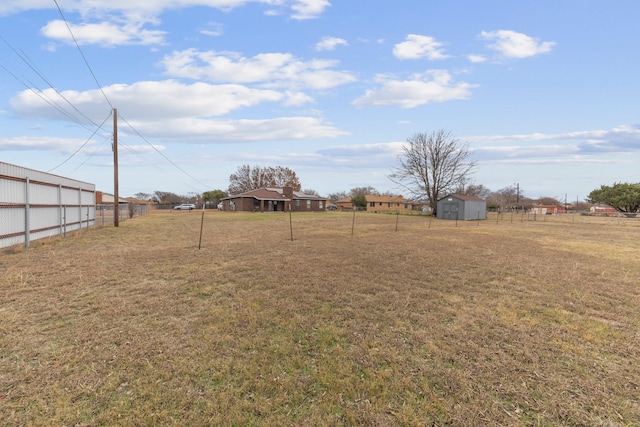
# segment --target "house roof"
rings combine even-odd
[[[286,198],[282,192],[279,192],[274,189],[264,188],[253,190],[235,195],[233,195],[223,199],[230,199],[246,197],[252,197],[259,200],[278,200],[289,201],[290,199]]]
[[[273,187],[269,188],[262,188],[230,196],[224,199],[230,199],[246,197],[252,197],[258,200],[290,201],[291,199],[287,198],[284,194],[283,188],[277,187]],[[318,200],[326,200],[326,198],[318,196],[312,195],[297,191],[293,191],[293,199]]]

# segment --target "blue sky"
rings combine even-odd
[[[285,166],[295,170],[304,188],[326,194],[369,185],[381,191],[404,192],[388,180],[402,144],[415,133],[445,129],[468,146],[477,165],[472,181],[495,191],[518,183],[528,197],[584,198],[593,189],[616,182],[640,182],[640,77],[640,25],[640,3],[636,0],[597,1],[585,0],[390,1],[370,0],[2,0],[0,12],[0,161],[94,183],[100,191],[112,192],[112,108],[117,108],[119,120],[120,195],[166,191],[182,194],[227,188],[229,175],[242,165]]]

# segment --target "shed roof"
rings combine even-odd
[[[479,201],[484,202],[485,200],[481,198],[474,196],[465,195],[459,194],[450,194],[438,200],[442,200],[447,198],[452,197],[465,201]]]

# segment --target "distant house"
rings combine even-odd
[[[614,215],[618,213],[618,211],[614,208],[608,205],[595,205],[597,206],[592,206],[590,209],[590,213],[592,214],[609,215],[614,214]]]
[[[531,213],[539,215],[545,215],[562,214],[566,213],[565,207],[560,205],[533,205],[531,208]]]
[[[291,187],[273,187],[271,188],[262,188],[231,196],[221,199],[221,210],[228,211],[262,212],[293,211],[315,212],[325,211],[327,203],[327,199],[323,197],[296,191]]]
[[[133,197],[127,197],[126,200],[129,203],[141,205],[151,205],[156,204],[152,201],[148,200],[144,200]]]
[[[366,202],[366,211],[375,213],[411,211],[415,209],[419,209],[419,206],[413,202],[401,196],[386,196],[367,194],[365,196]],[[351,201],[351,197],[347,197],[336,202],[337,210],[353,210],[353,205]]]
[[[97,205],[106,204],[114,204],[115,197],[113,194],[101,192],[102,191],[96,191],[96,203]],[[120,204],[124,203],[125,204],[129,202],[126,198],[119,197],[119,202]]]
[[[477,197],[457,194],[453,194],[442,198],[437,201],[437,206],[436,217],[442,219],[467,220],[475,220],[486,219],[486,201]]]
[[[336,201],[335,203],[337,207],[337,210],[343,211],[346,210],[353,210],[354,207],[351,201],[351,197],[347,197]]]

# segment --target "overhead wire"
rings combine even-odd
[[[84,54],[76,38],[57,1],[58,0],[53,0],[76,46],[95,81],[105,99],[112,109],[113,111],[114,108],[103,89]],[[123,118],[125,122],[136,134],[159,154],[175,167],[190,178],[206,188],[209,187],[198,180],[170,159],[160,151],[152,144],[139,132],[134,128]]]
[[[113,111],[114,108],[106,94],[103,89],[101,84],[98,82],[97,78],[90,65],[74,35],[72,30],[65,17],[57,1],[58,0],[53,0],[73,40],[76,47],[80,53],[95,82],[100,90],[105,99]]]
[[[80,150],[86,146],[86,145],[93,137],[102,127],[107,120],[111,117],[111,111],[110,113],[103,121],[101,125],[96,128],[96,129],[86,141],[74,152],[66,159],[62,162],[53,168],[46,172],[50,172],[56,169],[64,164],[75,156]]]
[[[54,86],[38,68],[25,52],[15,48],[0,35],[0,39],[43,81],[76,112],[96,128],[92,128],[61,106],[41,89],[27,78],[22,79],[0,63],[0,67],[27,88],[60,113],[77,124],[92,132],[91,136],[65,160],[48,171],[53,171],[66,163],[78,154],[94,137],[112,115],[114,108],[82,50],[57,0],[53,0],[62,19],[65,24],[74,43],[99,90],[111,109],[108,116],[99,125],[86,115],[59,91]],[[131,130],[156,152],[174,167],[185,175],[205,188],[209,188],[209,186],[201,182],[173,161],[152,144],[123,117],[119,115]],[[132,147],[120,142],[125,149],[149,162],[150,161]],[[85,164],[98,150],[99,146],[80,164],[74,170]],[[152,161],[151,162],[158,170],[162,170],[159,165]]]
[[[0,34],[0,39],[43,81],[61,98],[74,110],[94,126],[98,126],[95,122],[80,110],[56,88],[38,68],[28,55],[24,51],[17,49],[12,45],[3,37]],[[62,109],[62,107],[55,105],[55,101],[51,98],[37,85],[27,79],[25,81],[31,85],[28,85],[13,73],[9,71],[6,67],[2,67],[26,87],[55,108],[64,115],[80,125],[84,126],[86,129],[91,130],[76,118]],[[36,87],[37,91],[32,88]]]
[[[147,144],[155,151],[176,168],[184,174],[193,180],[201,185],[205,188],[210,188],[208,186],[197,179],[190,174],[178,165],[163,153],[159,150],[152,144],[139,132],[121,115],[118,115],[136,135],[137,135]]]

